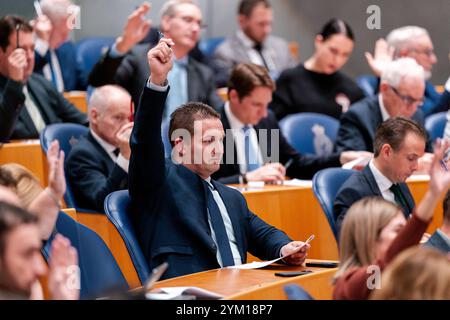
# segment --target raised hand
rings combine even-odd
[[[130,122],[132,123],[128,123],[121,127],[117,133],[116,136],[117,141],[120,152],[125,159],[129,160],[131,155],[130,142],[129,144],[131,134],[134,124],[134,122]]]
[[[448,190],[450,186],[450,170],[447,166],[444,161],[445,155],[446,150],[450,147],[450,141],[445,139],[437,141],[434,147],[434,156],[431,165],[430,171],[430,175],[429,190],[433,192],[438,195]]]
[[[175,45],[171,39],[167,38],[162,38],[157,45],[150,50],[147,55],[148,62],[151,72],[151,82],[157,85],[162,85],[166,82],[167,76],[173,65],[172,57],[173,53],[171,46]]]
[[[389,46],[384,39],[380,38],[380,39],[376,41],[374,55],[368,52],[365,53],[365,56],[368,63],[374,74],[378,77],[380,77],[389,62],[393,61],[394,52],[394,48]]]
[[[64,194],[66,190],[66,183],[64,171],[64,160],[65,156],[64,151],[60,150],[59,143],[57,140],[53,140],[49,148],[47,154],[48,168],[48,187],[53,194],[56,200],[61,199]]]
[[[48,287],[52,299],[57,300],[79,300],[80,284],[80,274],[78,264],[78,257],[76,249],[72,247],[68,239],[58,234],[52,242],[49,260]]]
[[[30,23],[33,27],[37,37],[48,43],[50,41],[50,37],[53,29],[53,25],[48,17],[44,15],[40,15],[34,20],[30,21]]]
[[[144,16],[150,11],[151,6],[149,2],[145,2],[130,14],[128,18],[122,34],[119,38],[116,39],[116,48],[119,52],[124,53],[128,52],[131,48],[145,38],[149,31],[151,27],[151,20],[145,19],[144,20]]]
[[[25,74],[24,70],[28,65],[25,50],[21,48],[17,48],[12,52],[8,58],[8,70],[9,78],[15,81],[22,82],[25,80]]]

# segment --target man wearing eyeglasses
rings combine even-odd
[[[416,26],[405,26],[393,30],[387,35],[386,40],[382,39],[378,40],[375,47],[375,53],[373,57],[370,53],[366,53],[366,57],[370,67],[374,73],[378,78],[374,78],[370,80],[373,87],[374,92],[378,94],[379,88],[379,78],[386,64],[386,62],[403,57],[410,57],[416,60],[417,63],[423,67],[425,74],[424,82],[425,86],[424,99],[423,103],[420,107],[426,117],[437,112],[445,111],[448,109],[441,103],[441,96],[430,81],[432,74],[433,65],[437,63],[437,58],[435,54],[433,44],[430,35],[426,29]]]
[[[411,58],[401,58],[388,64],[382,74],[380,84],[380,93],[376,96],[366,98],[352,105],[346,113],[340,118],[340,125],[337,136],[335,148],[338,152],[353,150],[354,151],[368,151],[373,152],[374,147],[373,143],[377,127],[383,122],[390,118],[401,116],[415,121],[423,127],[424,125],[424,116],[422,111],[418,107],[423,103],[425,86],[425,73],[423,67],[417,64],[415,60]],[[425,154],[419,161],[419,172],[423,172],[427,169],[432,157],[430,154]],[[432,152],[432,146],[429,140],[426,146],[426,152]]]
[[[166,103],[166,111],[164,115],[164,120],[168,120],[168,116],[179,106],[190,101],[199,101],[214,107],[222,106],[223,102],[217,94],[212,71],[207,66],[200,63],[189,56],[189,52],[194,48],[199,39],[201,30],[204,26],[202,22],[202,14],[196,2],[187,0],[171,0],[164,3],[160,16],[160,29],[164,36],[172,39],[175,44],[172,48],[174,55],[174,64],[170,76],[171,90]],[[108,84],[118,84],[128,90],[132,97],[135,105],[138,105],[142,89],[142,85],[150,75],[150,71],[147,61],[147,53],[150,48],[150,44],[137,44],[147,36],[150,26],[150,21],[145,19],[145,15],[150,11],[150,4],[145,2],[129,16],[122,35],[116,39],[115,43],[98,62],[89,76],[89,84],[96,87]]]

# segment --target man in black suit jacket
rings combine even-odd
[[[392,117],[401,116],[413,119],[424,127],[424,119],[423,112],[416,108],[423,102],[424,88],[424,73],[422,68],[411,58],[401,58],[391,63],[384,72],[380,84],[380,94],[376,96],[366,98],[352,105],[347,112],[342,115],[334,149],[337,151],[358,150],[373,151],[373,143],[377,127],[384,121]],[[432,152],[432,146],[428,141],[426,152]]]
[[[1,45],[0,50],[0,141],[6,141],[10,139],[25,139],[38,138],[40,131],[47,125],[52,123],[69,122],[87,124],[87,117],[66,100],[61,94],[56,91],[48,81],[39,75],[33,74],[34,58],[34,37],[32,27],[22,17],[8,16],[0,19],[0,33],[4,38],[0,40]],[[20,25],[20,31],[16,31],[16,25]],[[16,43],[19,38],[19,44]]]
[[[130,184],[129,188],[132,204],[133,218],[142,247],[151,269],[167,260],[169,267],[163,277],[168,278],[246,262],[247,250],[261,259],[272,259],[292,253],[303,242],[293,241],[283,232],[267,224],[249,211],[245,199],[239,192],[211,179],[210,175],[219,169],[223,149],[222,140],[224,133],[219,115],[211,108],[201,103],[190,103],[178,109],[171,115],[170,132],[175,132],[178,136],[173,143],[172,159],[165,159],[161,133],[161,124],[168,91],[167,75],[172,66],[172,40],[164,38],[147,55],[152,74],[144,89],[136,115],[136,121],[131,137]],[[285,263],[302,264],[305,258],[307,246],[285,259]]]
[[[434,248],[446,254],[450,253],[450,191],[448,191],[443,201],[443,212],[444,218],[442,226],[434,232],[430,238],[425,245],[426,246]]]
[[[229,184],[260,180],[264,181],[283,180],[286,175],[293,178],[311,179],[318,170],[329,167],[335,167],[368,153],[364,152],[351,152],[335,153],[328,156],[320,157],[312,155],[301,155],[288,143],[282,134],[275,116],[268,108],[275,85],[273,81],[265,68],[254,64],[239,64],[233,69],[228,83],[229,101],[220,110],[221,120],[226,133],[224,141],[225,148],[223,159],[223,163],[218,171],[213,174],[213,178],[223,183]],[[248,162],[245,146],[245,139],[251,139],[256,150],[257,158],[253,167]],[[249,130],[245,134],[244,129]]]
[[[89,102],[90,131],[88,135],[74,145],[66,161],[66,169],[70,184],[78,207],[90,209],[99,212],[104,212],[104,200],[110,192],[128,188],[128,168],[131,151],[129,141],[133,124],[130,120],[130,104],[131,96],[123,88],[113,85],[106,85],[96,89],[92,95]]]
[[[223,103],[217,94],[212,71],[205,65],[198,62],[188,55],[193,50],[199,40],[202,16],[199,7],[192,3],[171,0],[167,2],[162,10],[161,19],[161,31],[168,37],[172,38],[175,43],[173,49],[176,63],[182,71],[180,87],[169,95],[169,100],[178,99],[179,105],[191,101],[199,101],[217,108]],[[136,105],[138,104],[143,84],[148,79],[150,72],[146,56],[152,44],[137,44],[147,35],[150,25],[142,19],[149,9],[148,4],[144,4],[130,15],[123,33],[94,67],[89,77],[89,85],[98,86],[110,83],[117,83],[129,91]]]
[[[402,210],[406,218],[411,213],[415,205],[413,198],[405,182],[405,181],[412,173],[418,169],[418,160],[424,153],[427,134],[423,128],[414,121],[400,117],[395,117],[387,120],[380,125],[376,131],[374,145],[374,159],[360,172],[354,174],[342,185],[337,194],[334,203],[333,211],[337,229],[339,234],[342,223],[347,211],[353,203],[365,197],[372,196],[380,196],[387,200],[397,204]]]

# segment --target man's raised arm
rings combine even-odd
[[[129,187],[131,196],[146,195],[149,187],[153,188],[157,188],[164,183],[165,175],[165,168],[164,149],[161,134],[161,125],[165,103],[168,92],[167,74],[172,69],[172,51],[170,47],[174,45],[171,39],[166,39],[162,38],[158,44],[148,52],[148,61],[151,72],[151,76],[145,85],[135,116],[135,122],[130,142],[131,146],[131,155],[129,173]]]

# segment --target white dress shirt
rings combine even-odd
[[[114,153],[114,151],[118,148],[110,144],[97,135],[93,130],[90,130],[90,132],[94,138],[106,152],[115,163],[127,173],[128,173],[129,164],[129,160],[125,159],[122,154],[118,153],[120,154],[117,157]]]
[[[236,147],[237,159],[240,169],[240,173],[243,174],[247,172],[245,154],[245,134],[243,130],[245,124],[240,121],[232,112],[230,107],[229,102],[226,102],[224,108],[225,113],[228,119],[232,133],[234,141]],[[258,163],[263,165],[263,160],[257,136],[256,131],[252,125],[248,125],[250,126],[249,133],[249,137],[251,141],[250,145],[255,148],[259,150],[255,150],[258,157]],[[230,150],[226,150],[226,157],[230,159],[223,159],[224,163],[229,163],[229,161],[234,161],[234,152],[228,152],[232,150]],[[229,148],[233,147],[233,144],[227,143],[231,147]]]
[[[396,204],[395,197],[394,193],[390,190],[390,188],[393,184],[393,182],[391,181],[381,173],[375,165],[372,159],[369,163],[369,167],[372,173],[373,174],[378,187],[380,190],[383,198],[388,201],[393,203]]]
[[[219,209],[224,223],[232,254],[235,265],[242,265],[242,260],[239,251],[232,223],[226,208],[217,190],[212,186],[210,177],[204,180],[210,185],[213,190],[210,189],[213,195],[215,201]],[[217,248],[218,248],[217,242],[216,236],[213,228],[211,222],[210,216],[208,211],[208,223],[210,227],[211,231],[211,236]],[[219,265],[223,267],[222,257],[219,249],[218,249],[216,254]]]
[[[64,83],[62,75],[62,71],[55,51],[49,48],[49,44],[41,39],[37,37],[35,45],[35,49],[41,56],[45,56],[50,49],[50,61],[54,73],[56,84],[56,89],[60,92],[64,92],[65,88],[64,87]],[[50,66],[46,64],[43,69],[44,77],[48,80],[53,83],[52,80],[52,74]]]
[[[381,93],[380,95],[379,93],[378,98],[379,104],[383,122],[387,120],[391,117],[385,107],[384,104]]]
[[[242,30],[237,30],[237,36],[245,46],[247,54],[251,63],[262,66],[264,66],[264,63],[258,51],[254,48],[255,42],[246,35]],[[275,71],[276,67],[269,52],[269,49],[265,47],[263,42],[262,47],[262,51],[261,53],[266,63],[269,70],[271,71]]]

